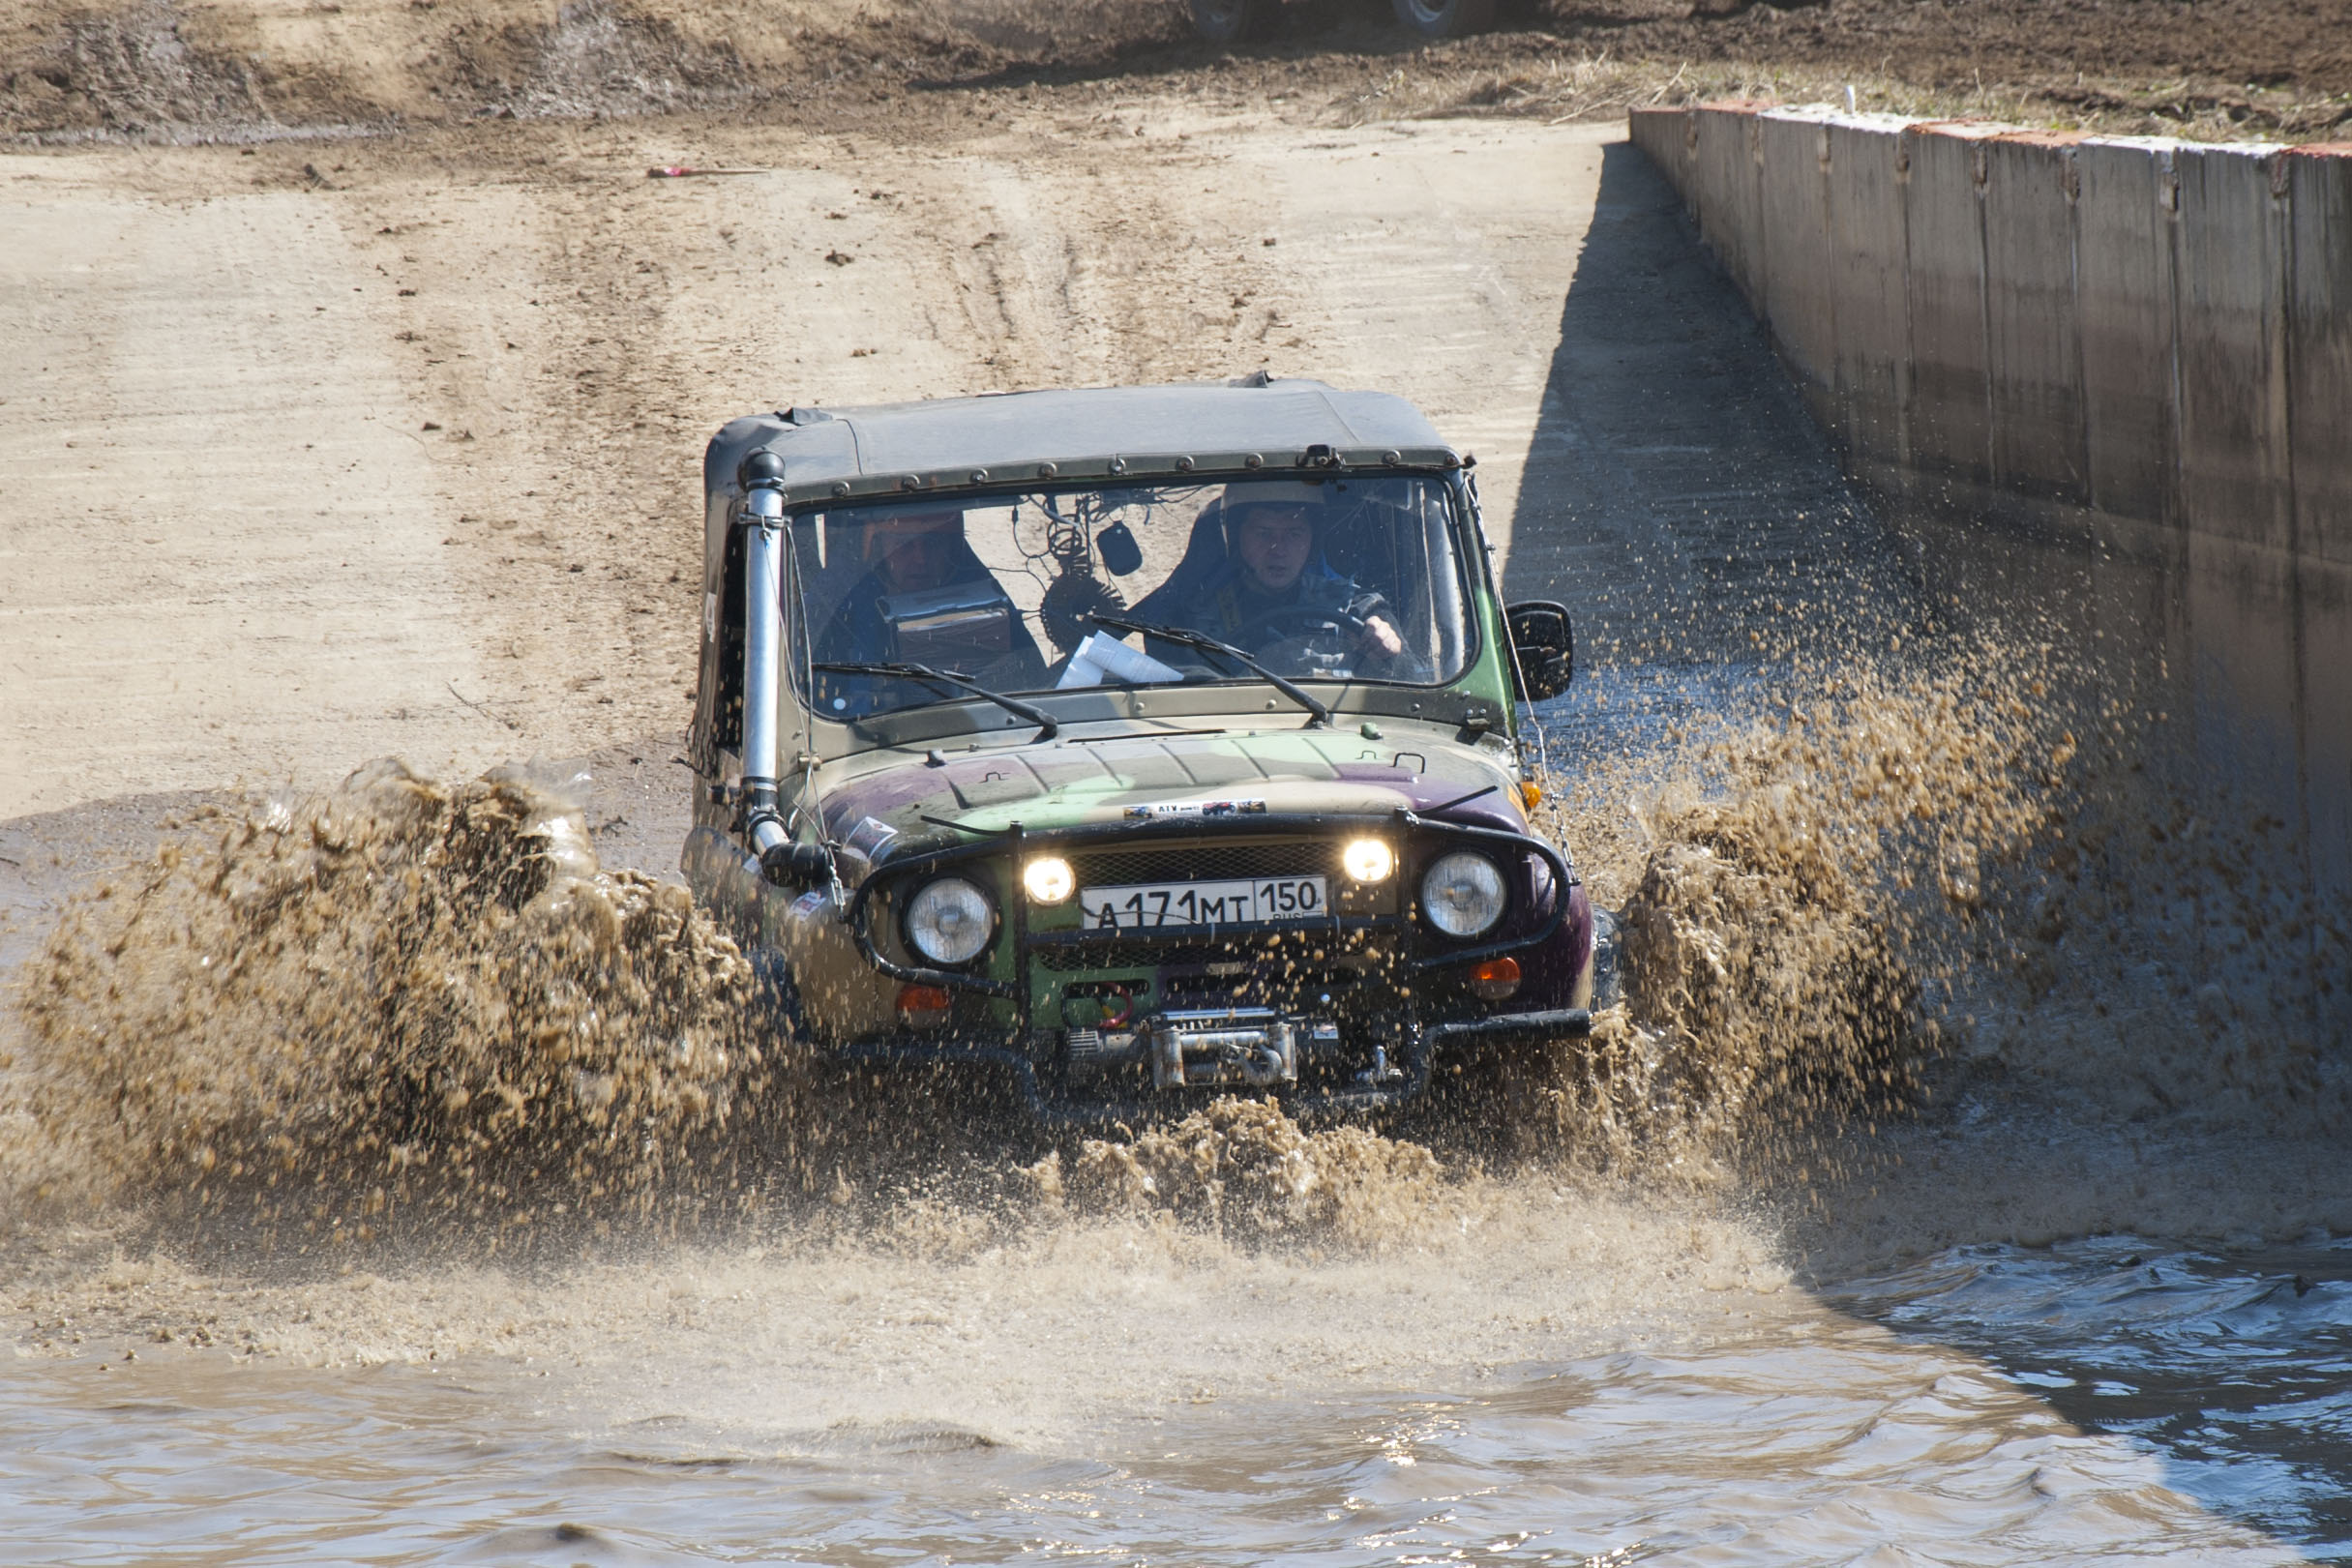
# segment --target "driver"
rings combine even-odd
[[[1318,495],[1300,484],[1255,480],[1228,485],[1221,501],[1226,558],[1198,586],[1185,612],[1174,621],[1257,655],[1278,644],[1310,635],[1319,620],[1333,627],[1373,674],[1405,658],[1405,648],[1386,601],[1335,572],[1325,560],[1319,536],[1325,509]]]

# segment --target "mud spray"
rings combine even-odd
[[[496,1227],[549,1212],[681,1199],[782,1171],[811,1146],[791,1051],[752,1025],[750,967],[681,889],[597,866],[579,804],[511,768],[452,790],[382,761],[323,798],[226,817],[75,905],[22,983],[23,1053],[9,1179],[37,1200],[229,1203],[341,1229],[421,1205]],[[1634,806],[1648,849],[1622,914],[1629,1002],[1602,1017],[1592,1049],[1563,1047],[1498,1109],[1521,1119],[1520,1155],[1682,1181],[1713,1180],[1817,1110],[1882,1112],[1911,1104],[1937,1036],[1922,982],[1958,966],[1992,866],[2020,860],[2048,836],[2069,740],[2044,736],[2019,695],[1987,695],[1955,677],[1847,682],[1704,744]],[[1306,1134],[1270,1107],[1233,1103],[1027,1172],[1037,1192],[1088,1207],[1157,1206],[1240,1229],[1325,1228],[1365,1239],[1447,1181],[1436,1152],[1353,1129]]]
[[[448,788],[378,762],[325,797],[225,814],[79,901],[17,981],[13,1064],[0,1077],[0,1187],[36,1323],[133,1330],[324,1358],[428,1355],[510,1346],[517,1297],[603,1301],[610,1334],[644,1276],[759,1274],[760,1294],[965,1292],[1047,1316],[1148,1258],[1158,1291],[1193,1291],[1245,1317],[1269,1269],[1356,1331],[1325,1359],[1528,1358],[1734,1287],[1769,1291],[1824,1240],[1823,1192],[1856,1208],[1920,1136],[2010,1071],[2054,996],[2084,1017],[2111,1011],[2120,1043],[2076,1076],[2121,1082],[2119,1050],[2146,1076],[2140,1030],[2120,998],[2149,986],[2113,923],[2140,919],[2102,889],[2148,874],[2112,826],[2141,805],[2098,805],[2135,742],[2112,717],[2069,701],[2046,652],[1982,642],[1802,683],[1639,755],[1585,759],[1552,824],[1622,924],[1626,1001],[1506,1083],[1485,1109],[1508,1125],[1500,1143],[1405,1128],[1304,1130],[1272,1105],[1226,1101],[1171,1124],[1034,1157],[970,1112],[904,1096],[877,1109],[751,1025],[750,966],[680,888],[596,865],[579,803],[517,769]],[[2177,1080],[2209,1088],[2234,1071],[2260,1116],[2341,1114],[2343,1086],[2288,1035],[2264,1035]],[[1417,1311],[1371,1324],[1342,1306],[1356,1269],[1409,1257],[1445,1328],[1434,1342]],[[2073,961],[2086,942],[2123,955],[2110,987]],[[1094,1398],[1126,1398],[1136,1364],[1106,1362]],[[1205,1372],[1178,1356],[1148,1375],[1162,1395]],[[515,1257],[544,1272],[488,1287],[479,1271]]]
[[[749,968],[677,886],[598,867],[579,806],[511,769],[446,790],[387,760],[361,770],[324,799],[266,803],[175,844],[75,903],[19,986],[26,1052],[12,1081],[6,1182],[19,1210],[133,1203],[217,1210],[366,1236],[373,1220],[412,1207],[460,1212],[491,1231],[530,1221],[535,1207],[640,1205],[692,1169],[707,1177],[727,1128],[775,1079],[746,1021]]]

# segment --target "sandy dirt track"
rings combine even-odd
[[[75,161],[45,164],[15,183],[10,244],[0,251],[11,377],[0,452],[8,481],[4,662],[11,742],[0,754],[0,810],[49,807],[128,789],[208,785],[315,754],[320,739],[360,730],[431,757],[465,744],[446,682],[471,682],[475,658],[439,543],[435,484],[384,326],[392,289],[353,254],[334,218],[299,196],[262,192],[230,201],[129,201]]]
[[[0,762],[0,818],[130,793],[332,778],[366,756],[392,751],[435,769],[672,734],[690,688],[700,444],[726,417],[797,400],[838,403],[1038,385],[1192,378],[1273,368],[1401,390],[1490,460],[1482,475],[1498,533],[1505,536],[1610,129],[1442,122],[1315,135],[1210,119],[1146,99],[1083,119],[1012,113],[942,143],[633,122],[610,128],[521,124],[406,147],[124,150],[16,156],[0,163],[13,242],[0,256],[0,362],[15,366],[0,408],[7,741]],[[732,178],[650,181],[645,166],[681,161],[767,171]]]

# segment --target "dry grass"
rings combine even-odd
[[[1556,123],[1615,118],[1642,106],[1673,106],[1733,99],[1849,105],[1858,110],[1927,118],[1979,118],[2037,128],[2108,134],[2159,135],[2208,141],[2270,140],[2299,142],[2352,136],[2352,94],[2311,95],[2281,87],[2219,94],[2183,79],[2134,82],[2078,80],[2069,84],[1978,82],[1965,87],[1924,85],[1891,76],[1755,62],[1617,60],[1605,52],[1588,55],[1546,54],[1502,67],[1462,68],[1436,56],[1392,70],[1370,86],[1343,94],[1332,103],[1331,117],[1346,125],[1463,114],[1541,118]]]

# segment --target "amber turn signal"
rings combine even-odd
[[[952,997],[946,988],[924,984],[906,984],[900,989],[897,999],[897,1011],[902,1021],[910,1027],[921,1028],[935,1027],[947,1022],[952,1011]]]
[[[1524,808],[1531,811],[1538,805],[1542,798],[1542,790],[1540,784],[1531,781],[1521,781],[1518,787]]]
[[[1508,998],[1518,991],[1522,980],[1520,965],[1514,958],[1503,957],[1482,962],[1473,972],[1471,985],[1475,994],[1484,1000],[1497,1001]]]

